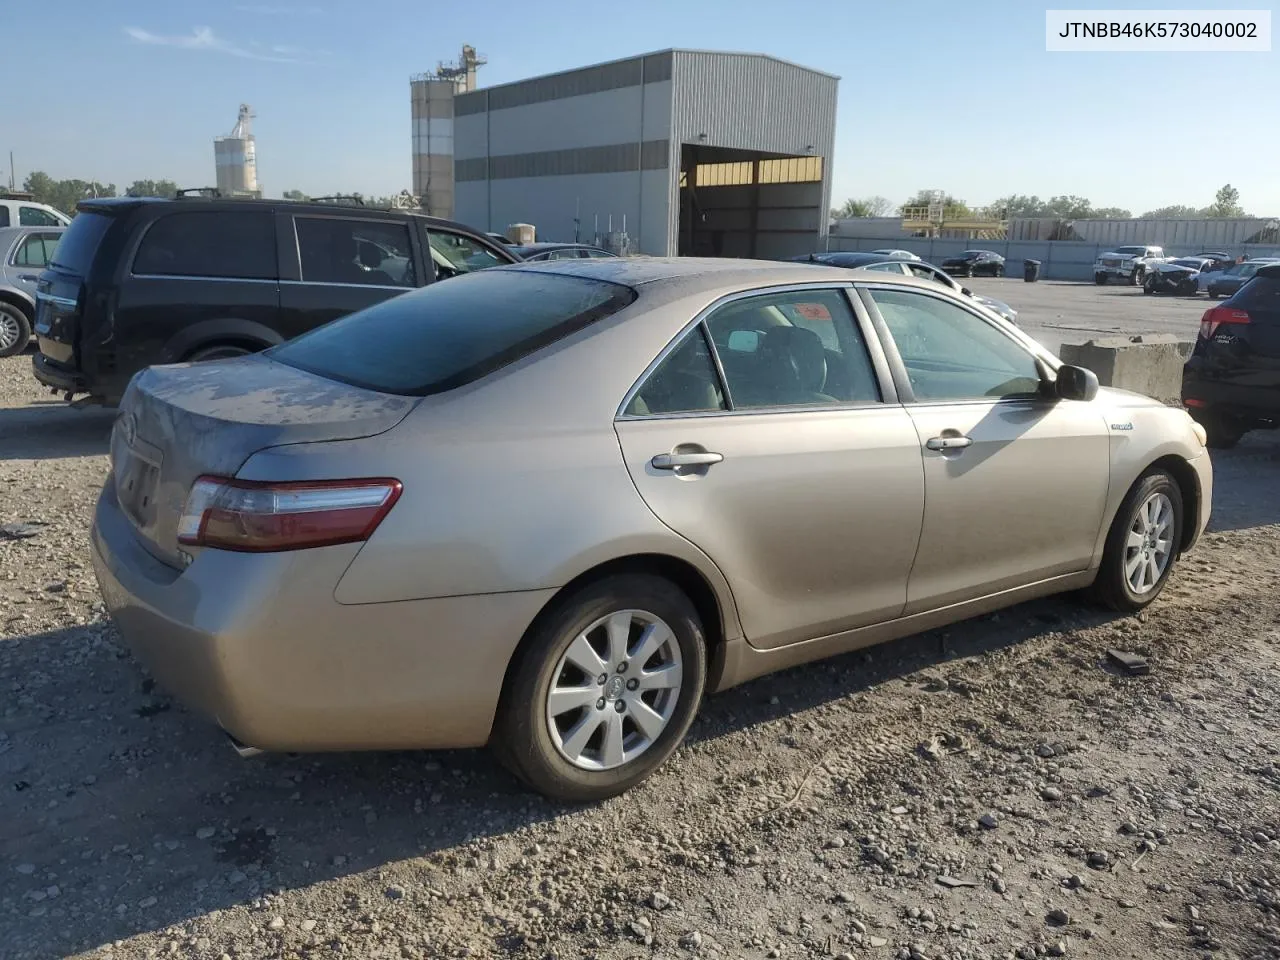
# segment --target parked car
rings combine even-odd
[[[911,251],[898,249],[878,249],[869,252],[888,258],[906,260],[922,260],[919,256]]]
[[[1198,291],[1198,282],[1201,272],[1212,262],[1195,256],[1174,259],[1153,265],[1146,273],[1143,283],[1144,294],[1167,293],[1194,296]]]
[[[797,262],[808,262],[851,269],[867,269],[922,278],[939,283],[955,292],[969,297],[1013,324],[1017,324],[1017,312],[1007,304],[996,299],[975,293],[967,287],[963,287],[942,269],[921,260],[909,261],[887,258],[874,252],[870,253],[837,251],[809,254],[791,259]]]
[[[1148,271],[1156,264],[1172,258],[1166,257],[1162,247],[1147,245],[1119,246],[1113,251],[1105,252],[1094,261],[1094,278],[1096,284],[1103,285],[1111,279],[1121,279],[1135,286],[1142,284]]]
[[[12,356],[24,350],[30,343],[35,312],[37,279],[39,272],[44,269],[64,230],[60,227],[18,227],[0,228],[0,357]]]
[[[538,242],[532,244],[511,246],[511,249],[524,261],[562,260],[586,258],[613,258],[617,255],[601,248],[585,244],[545,242]]]
[[[394,298],[256,355],[210,364],[149,367],[130,383],[111,437],[111,472],[99,498],[90,543],[101,591],[122,635],[162,685],[221,724],[242,750],[293,751],[490,746],[525,783],[560,800],[589,801],[617,794],[647,777],[681,743],[705,694],[769,673],[1046,595],[1086,587],[1117,610],[1139,611],[1159,596],[1178,555],[1195,544],[1208,519],[1213,477],[1199,427],[1182,410],[1127,392],[1099,389],[1093,373],[1063,364],[1018,330],[935,283],[886,273],[717,259],[628,259],[502,266]]]
[[[54,207],[34,201],[28,194],[0,193],[0,228],[13,226],[52,227],[66,227],[72,219]]]
[[[1250,430],[1280,427],[1280,261],[1259,265],[1253,276],[1223,303],[1209,308],[1203,315],[1194,349],[1184,368],[1182,399],[1194,418],[1205,427],[1210,447],[1231,448]]]
[[[462,225],[401,210],[383,210],[326,203],[185,197],[177,199],[119,198],[84,201],[39,283],[35,329],[40,352],[32,359],[35,378],[70,400],[80,393],[107,404],[116,403],[133,374],[151,364],[219,359],[251,353],[272,346],[338,317],[431,282],[518,260],[510,251]]]
[[[998,277],[1005,276],[1005,258],[993,251],[979,250],[968,250],[958,256],[943,260],[941,266],[946,272],[968,277],[983,275]]]
[[[1234,264],[1215,274],[1211,274],[1206,286],[1206,291],[1211,299],[1231,296],[1242,287],[1245,282],[1252,278],[1260,267],[1273,262],[1280,262],[1280,258],[1256,258],[1240,263]]]

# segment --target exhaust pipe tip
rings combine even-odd
[[[240,741],[229,732],[224,730],[225,735],[238,755],[243,759],[249,759],[260,755],[267,751],[247,745]]]

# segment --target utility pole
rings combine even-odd
[[[11,192],[16,189],[14,165],[14,157],[12,149],[9,154],[10,163],[9,178],[9,188]]]

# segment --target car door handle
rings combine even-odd
[[[931,450],[940,451],[965,448],[971,445],[973,441],[970,437],[964,436],[942,436],[931,438],[926,441],[926,447]]]
[[[19,280],[31,282],[38,282],[39,277],[37,275],[25,274],[20,274],[18,278]]]
[[[717,452],[704,451],[702,452],[676,453],[666,453],[655,455],[650,462],[655,469],[670,470],[680,467],[697,466],[705,466],[721,462],[725,458]]]

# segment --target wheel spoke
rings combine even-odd
[[[645,627],[637,644],[633,658],[636,667],[642,667],[660,648],[666,641],[672,637],[670,630],[663,623],[652,623]]]
[[[1126,577],[1133,583],[1134,574],[1142,563],[1144,558],[1141,553],[1135,553],[1126,560],[1125,567]]]
[[[1149,581],[1147,584],[1148,589],[1154,586],[1159,579],[1160,573],[1155,557],[1153,556],[1148,559],[1147,565],[1147,569]]]
[[[1126,548],[1133,549],[1141,548],[1145,539],[1142,533],[1136,530],[1134,530],[1129,533],[1126,543]]]
[[[641,672],[638,678],[640,690],[648,690],[671,689],[679,688],[682,680],[682,666],[678,663],[673,663],[651,670]]]
[[[660,735],[666,724],[666,720],[642,700],[637,699],[631,702],[629,712],[638,729],[650,740],[654,740]]]
[[[593,683],[589,686],[565,687],[558,687],[552,690],[548,698],[548,710],[550,715],[555,717],[582,707],[593,705],[601,695],[600,688]]]
[[[632,620],[632,614],[628,611],[621,611],[609,617],[606,628],[608,640],[608,666],[614,667],[626,660],[628,644]]]
[[[586,675],[593,678],[606,670],[606,665],[588,641],[585,634],[580,634],[572,643],[565,655],[566,659]]]
[[[585,746],[600,725],[606,718],[602,712],[594,710],[589,710],[578,723],[574,725],[562,739],[562,747],[564,752],[570,759],[575,761],[579,759]]]
[[[623,716],[612,709],[608,710],[604,720],[605,726],[601,753],[603,765],[610,767],[619,765],[624,761],[623,738]]]

